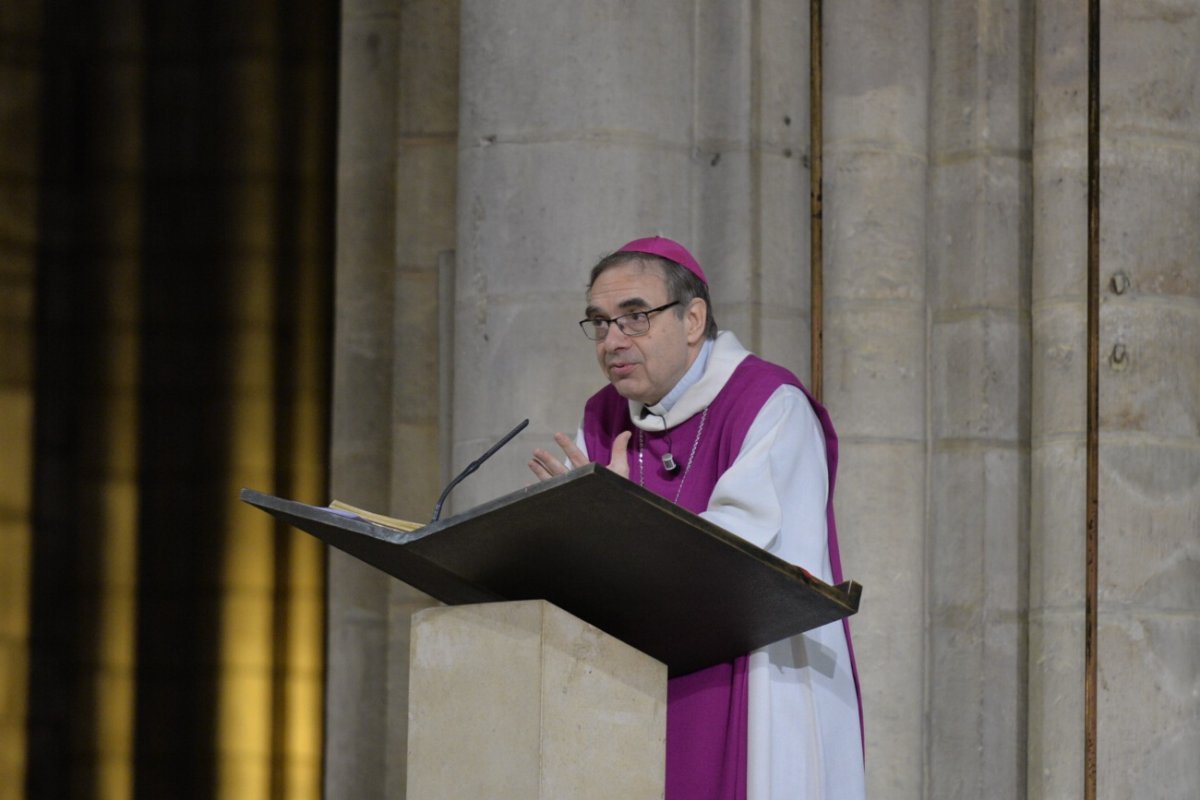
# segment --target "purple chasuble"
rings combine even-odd
[[[830,485],[826,509],[829,553],[834,584],[843,581],[833,515],[833,491],[837,460],[837,439],[827,412],[789,371],[752,355],[744,359],[706,410],[663,432],[643,432],[631,423],[628,403],[610,384],[589,399],[585,409],[583,432],[589,458],[604,465],[610,461],[612,440],[625,430],[634,432],[628,449],[629,479],[697,514],[705,511],[718,478],[734,463],[750,428],[766,401],[782,384],[798,387],[808,398],[823,428]],[[743,800],[746,796],[747,742],[748,655],[668,681],[666,800]],[[673,474],[663,467],[662,456],[670,451],[679,467]],[[639,442],[644,449],[639,460]]]

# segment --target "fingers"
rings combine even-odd
[[[556,433],[554,436],[555,441],[563,450],[573,467],[579,467],[584,466],[589,463],[589,460],[584,452],[575,444],[574,440],[562,433]]]
[[[614,439],[612,447],[612,457],[609,465],[609,469],[621,476],[627,478],[629,477],[629,470],[627,458],[628,446],[632,436],[632,432],[627,431],[620,434]]]
[[[546,480],[567,473],[571,469],[584,466],[590,462],[587,455],[578,447],[573,439],[562,433],[556,433],[553,438],[566,455],[567,463],[562,462],[546,449],[538,448],[533,451],[533,457],[528,463],[528,467],[539,480]],[[627,457],[628,446],[632,436],[632,432],[624,432],[615,438],[612,448],[612,457],[608,468],[619,475],[628,478],[629,472]]]
[[[533,458],[528,464],[531,471],[542,481],[568,472],[567,467],[547,450],[539,448],[533,451]]]

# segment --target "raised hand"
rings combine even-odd
[[[565,473],[572,469],[586,465],[589,461],[586,455],[571,438],[560,432],[554,435],[554,440],[563,449],[567,464],[560,460],[547,450],[538,448],[533,451],[533,457],[528,463],[530,470],[542,481]],[[628,479],[627,449],[632,433],[624,432],[613,441],[612,458],[607,468]]]

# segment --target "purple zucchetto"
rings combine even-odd
[[[679,264],[692,273],[703,283],[707,285],[706,276],[698,263],[688,250],[676,241],[660,236],[655,236],[635,240],[628,243],[619,248],[616,252],[634,252],[655,255]]]

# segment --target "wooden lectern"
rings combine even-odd
[[[409,797],[662,797],[667,675],[684,675],[857,612],[861,587],[852,581],[834,587],[600,466],[588,465],[409,533],[338,511],[243,489],[242,499],[448,604],[466,609],[427,609],[414,617],[410,685]]]

